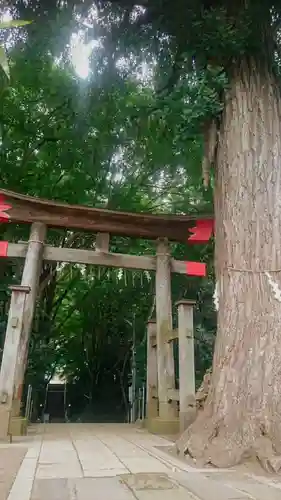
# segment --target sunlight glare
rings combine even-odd
[[[72,35],[70,45],[70,50],[72,63],[76,73],[80,78],[85,79],[89,76],[90,70],[90,65],[89,60],[93,50],[98,44],[96,40],[92,40],[86,45],[83,40],[83,32],[79,32]]]

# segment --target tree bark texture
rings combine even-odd
[[[254,454],[268,471],[281,471],[281,233],[281,100],[279,90],[272,74],[252,61],[244,61],[235,68],[226,98],[219,139],[216,173],[215,202],[216,232],[216,271],[219,297],[218,328],[213,365],[213,374],[210,390],[204,409],[178,442],[178,451],[219,467],[230,467]]]

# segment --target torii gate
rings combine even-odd
[[[174,390],[174,363],[172,346],[169,340],[172,329],[171,272],[196,276],[206,276],[206,265],[201,262],[178,261],[170,257],[169,241],[176,242],[207,243],[213,233],[213,217],[209,215],[204,216],[188,215],[153,215],[145,213],[138,214],[90,208],[85,206],[69,205],[27,196],[0,189],[0,222],[30,223],[31,227],[29,241],[25,243],[10,243],[6,241],[0,241],[0,258],[21,258],[25,259],[21,285],[11,287],[12,293],[0,374],[0,439],[5,439],[9,434],[9,424],[11,415],[19,415],[29,342],[38,289],[39,279],[43,260],[50,261],[98,265],[112,267],[156,271],[156,330],[157,360],[157,380],[159,407],[157,418],[171,425],[175,419],[175,409],[169,397],[169,391]],[[95,250],[89,250],[53,247],[45,244],[48,227],[64,227],[96,232]],[[140,256],[110,253],[109,248],[110,235],[119,235],[158,241],[156,256]]]

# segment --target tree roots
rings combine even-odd
[[[281,427],[278,420],[274,424],[272,420],[269,426],[267,424],[268,429],[261,425],[259,419],[254,414],[238,421],[233,414],[233,419],[227,426],[224,420],[219,421],[210,415],[208,408],[199,413],[196,420],[183,434],[176,443],[176,450],[178,454],[190,456],[199,466],[210,465],[220,468],[229,468],[251,459],[256,459],[265,470],[270,473],[281,473],[281,432]],[[278,430],[278,439],[276,440],[276,430]],[[271,432],[273,428],[275,432]]]
[[[196,411],[190,425],[178,440],[175,445],[177,453],[182,456],[189,456],[199,465],[203,466],[208,464],[220,468],[229,468],[248,460],[256,459],[266,472],[273,473],[281,473],[281,420],[278,416],[262,415],[254,410],[250,415],[233,407],[233,412],[225,418],[218,419],[213,415],[212,406],[207,400],[211,384],[211,368],[205,374],[203,381],[195,397],[195,403]]]

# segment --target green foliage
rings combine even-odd
[[[1,21],[0,24],[0,32],[6,29],[17,28],[30,24],[30,21],[16,20],[10,20],[8,21]],[[4,45],[0,45],[0,66],[3,71],[9,80],[10,76],[10,72],[7,55],[6,52],[5,47]]]

